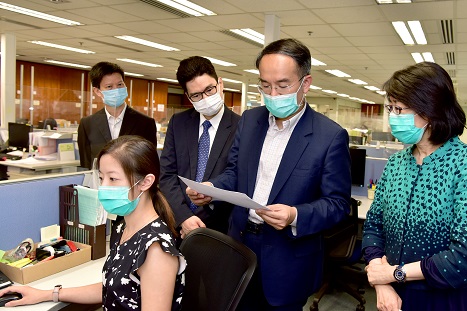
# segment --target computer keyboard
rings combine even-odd
[[[13,285],[13,282],[5,275],[0,271],[0,289]]]

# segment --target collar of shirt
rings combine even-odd
[[[219,111],[214,117],[209,120],[211,124],[211,129],[212,127],[214,131],[217,131],[218,128],[223,115],[225,106],[223,105]],[[205,115],[200,114],[200,121],[199,125],[200,129],[200,133],[202,133],[203,128],[202,124],[203,124],[205,120],[208,120],[203,116]]]
[[[105,112],[107,116],[107,120],[108,120],[110,125],[110,119],[115,119],[116,123],[120,122],[122,120],[127,107],[126,103],[125,105],[124,103],[124,107],[122,111],[118,117],[116,118],[113,117],[107,110],[107,106],[105,106]]]
[[[302,108],[300,112],[291,118],[285,121],[281,121],[283,126],[280,130],[276,123],[276,119],[270,112],[269,115],[268,121],[269,123],[269,129],[275,130],[277,131],[281,131],[287,129],[288,127],[290,131],[294,131],[293,130],[305,112],[306,106]],[[304,105],[308,105],[307,101],[306,103],[305,101]]]

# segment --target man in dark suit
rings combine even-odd
[[[310,75],[311,57],[308,48],[295,39],[281,39],[266,46],[257,58],[256,65],[260,72],[259,89],[263,96],[265,106],[246,111],[242,115],[229,158],[229,163],[224,173],[209,181],[216,187],[245,193],[259,203],[268,207],[271,211],[261,210],[256,211],[237,206],[233,208],[229,230],[230,235],[243,242],[257,254],[258,267],[237,310],[274,310],[301,311],[309,296],[318,289],[322,281],[322,272],[324,255],[321,232],[339,222],[350,210],[351,179],[347,132],[337,124],[321,114],[312,110],[306,102],[305,94],[309,89],[312,79]],[[204,204],[212,199],[188,188],[187,192],[195,204]]]
[[[107,62],[100,62],[93,66],[89,74],[94,94],[103,100],[105,107],[94,114],[81,119],[78,131],[78,142],[81,166],[90,169],[92,168],[93,162],[104,145],[111,140],[123,135],[138,135],[143,137],[157,145],[156,126],[154,119],[140,113],[126,105],[125,100],[128,95],[124,80],[124,72],[122,68],[116,64]]]
[[[208,59],[198,56],[194,56],[181,61],[177,71],[177,78],[186,95],[194,107],[185,111],[173,115],[169,123],[160,160],[161,167],[160,184],[161,191],[166,197],[174,213],[177,224],[180,228],[182,237],[192,230],[199,227],[207,227],[226,233],[228,220],[232,206],[223,202],[217,202],[198,207],[191,204],[185,192],[186,187],[184,183],[179,180],[178,175],[194,180],[203,181],[216,176],[224,170],[237,126],[240,117],[225,106],[223,99],[223,84],[222,79],[218,77],[212,64]],[[203,172],[199,165],[201,160],[200,147],[204,129],[203,125],[206,120],[210,123],[207,133],[209,138],[206,148],[206,157],[207,161]]]

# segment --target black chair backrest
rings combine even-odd
[[[326,257],[334,261],[344,261],[352,256],[358,235],[358,201],[352,198],[351,199],[351,206],[350,213],[341,222],[324,232],[324,241]]]
[[[58,125],[56,120],[52,118],[47,118],[44,122],[43,128],[46,129],[47,129],[47,125],[50,125],[50,129],[52,130],[57,128]]]
[[[231,311],[235,310],[251,278],[256,267],[256,256],[249,248],[226,235],[211,229],[203,228],[198,228],[189,233],[181,243],[180,249],[187,261],[187,267],[185,273],[185,288],[182,301],[182,310],[195,311]]]

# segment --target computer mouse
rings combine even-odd
[[[0,297],[0,307],[4,307],[5,304],[9,302],[14,300],[18,300],[22,298],[22,295],[18,293],[14,292],[9,292],[11,293],[7,293]]]

